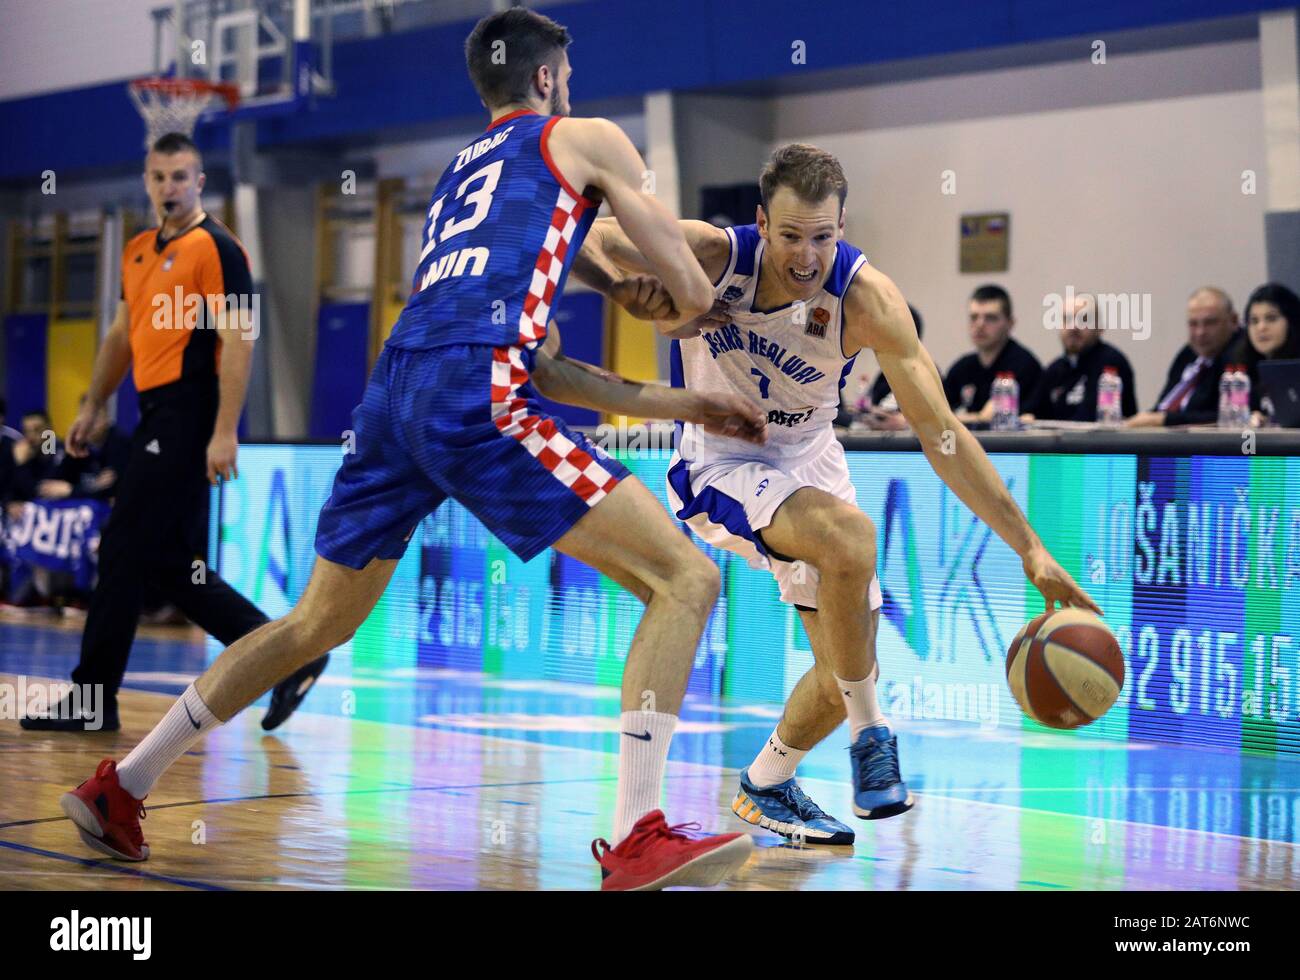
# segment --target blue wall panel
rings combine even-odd
[[[6,422],[14,428],[19,428],[23,414],[32,411],[47,411],[47,346],[48,318],[46,314],[14,314],[5,318],[4,331],[6,376],[5,380]]]
[[[309,432],[312,438],[339,439],[344,431],[350,428],[352,411],[361,401],[367,375],[367,357],[370,311],[370,303],[323,304],[319,310]]]

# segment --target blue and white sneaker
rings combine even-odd
[[[855,839],[855,833],[850,827],[831,817],[806,796],[793,778],[768,788],[758,789],[748,779],[748,768],[740,771],[740,786],[732,806],[733,813],[748,823],[766,829],[786,838],[810,845],[851,845]]]
[[[880,819],[904,813],[914,805],[914,799],[901,779],[897,743],[897,738],[887,725],[878,725],[864,730],[850,748],[854,795],[854,813],[861,819]]]

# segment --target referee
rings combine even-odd
[[[97,581],[83,633],[80,662],[71,675],[74,683],[102,685],[102,715],[74,714],[72,696],[45,716],[22,719],[23,729],[54,731],[116,731],[120,725],[116,696],[126,669],[146,587],[150,585],[225,646],[269,621],[266,616],[205,564],[209,483],[237,477],[237,426],[245,396],[257,326],[252,314],[252,281],[247,255],[231,232],[201,209],[200,196],[205,180],[197,147],[187,136],[171,132],[155,141],[145,161],[145,185],[162,227],[137,234],[125,247],[122,263],[122,296],[111,328],[97,354],[90,390],[67,437],[67,452],[76,457],[86,456],[88,438],[105,411],[104,405],[131,368],[139,395],[140,421],[132,440],[130,461],[119,483],[114,507],[100,538]],[[276,686],[263,728],[270,730],[288,718],[327,663],[328,654]]]

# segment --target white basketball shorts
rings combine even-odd
[[[838,441],[832,440],[825,451],[807,460],[788,465],[756,461],[717,461],[688,463],[675,452],[667,475],[667,496],[674,515],[685,522],[700,539],[744,557],[752,567],[770,569],[778,585],[782,602],[816,610],[819,573],[811,563],[800,563],[771,554],[758,533],[770,524],[780,505],[803,486],[819,488],[857,507],[856,492],[851,482],[843,448]],[[872,578],[869,590],[870,609],[879,609],[883,602],[878,576]]]

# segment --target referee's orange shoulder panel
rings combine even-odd
[[[209,215],[202,222],[174,239],[160,241],[156,228],[133,236],[124,249],[122,267],[122,296],[127,304],[134,379],[140,392],[185,379],[215,376],[218,371],[220,343],[211,325],[209,297],[232,295],[251,297],[252,283],[247,254],[231,232]],[[197,310],[199,316],[186,318],[185,312]]]

